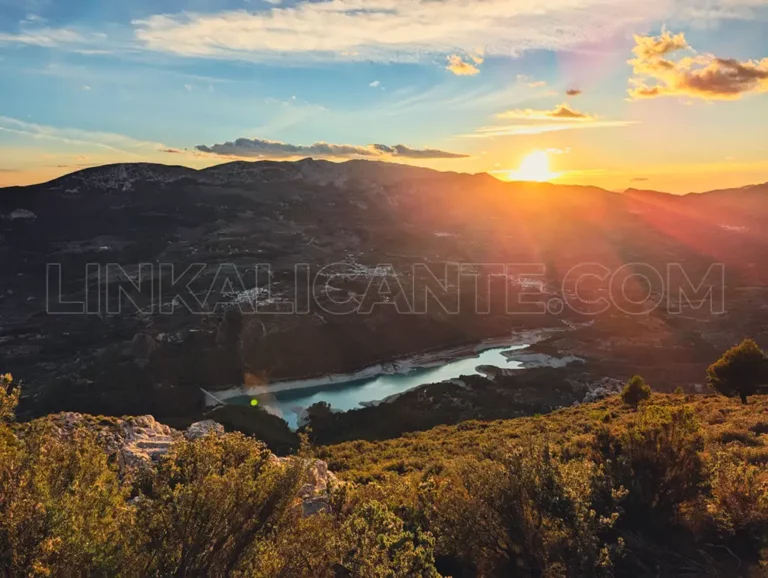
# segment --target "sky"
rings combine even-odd
[[[618,191],[631,187],[682,193],[768,182],[768,0],[139,0],[0,0],[0,186],[39,183],[85,167],[118,162],[155,162],[200,168],[232,160],[323,158],[339,161],[351,158],[391,161],[462,172],[488,172],[499,178],[543,180],[569,184],[590,184]]]

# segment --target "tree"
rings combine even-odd
[[[738,345],[726,351],[720,359],[707,368],[707,381],[711,388],[723,395],[730,397],[739,396],[743,404],[748,404],[747,396],[756,394],[759,388],[768,381],[768,357],[753,339],[745,339]]]
[[[651,388],[640,375],[634,375],[625,386],[621,394],[622,401],[635,408],[643,401],[649,398],[651,394]]]

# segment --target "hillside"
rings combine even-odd
[[[638,413],[622,402],[617,395],[600,401],[562,409],[543,415],[508,420],[486,421],[467,421],[457,425],[437,427],[424,432],[410,433],[398,438],[384,441],[353,441],[319,448],[318,453],[340,478],[360,482],[382,480],[394,474],[421,474],[430,470],[443,468],[458,457],[497,458],[507,444],[533,440],[544,441],[563,448],[570,455],[583,455],[589,439],[603,423],[616,428],[628,428],[636,423]],[[754,396],[746,407],[737,400],[713,395],[655,394],[649,403],[665,410],[691,409],[703,427],[704,451],[711,456],[724,450],[737,455],[747,462],[760,466],[768,464],[768,396]]]
[[[6,575],[63,576],[239,576],[301,578],[523,577],[700,576],[762,576],[768,562],[768,396],[752,396],[747,406],[722,397],[655,394],[634,411],[616,397],[539,417],[442,427],[384,442],[355,442],[317,448],[314,454],[327,460],[331,471],[305,447],[290,459],[277,459],[257,441],[235,433],[226,434],[213,422],[196,424],[184,433],[157,424],[152,417],[122,418],[60,414],[19,425],[12,420],[18,389],[12,389],[10,376],[3,376],[0,399],[0,568]]]

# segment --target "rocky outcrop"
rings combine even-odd
[[[310,465],[308,472],[308,482],[299,490],[299,496],[302,501],[303,515],[308,516],[323,512],[328,512],[330,509],[330,500],[331,490],[340,483],[334,474],[328,470],[327,463],[321,460],[314,460]]]
[[[96,432],[97,439],[109,454],[117,459],[121,474],[125,474],[129,470],[143,467],[167,453],[172,443],[182,437],[182,433],[158,422],[150,415],[134,417],[117,418],[107,417],[97,417],[69,412],[51,416],[51,420],[63,435],[71,435],[76,429],[84,427]]]
[[[621,392],[624,386],[624,382],[619,379],[607,377],[586,384],[582,384],[586,388],[586,393],[582,401],[573,404],[578,405],[582,403],[590,403],[612,395],[615,395]]]
[[[306,482],[299,490],[298,497],[301,501],[302,515],[307,516],[330,511],[330,499],[333,488],[338,487],[341,483],[333,473],[329,470],[326,462],[317,459],[311,461],[307,470]],[[272,458],[278,463],[286,465],[296,458],[290,457],[276,457]]]
[[[174,442],[184,439],[193,442],[208,435],[223,435],[225,431],[222,425],[212,420],[205,420],[191,424],[183,433],[158,422],[150,415],[120,418],[110,417],[98,417],[76,413],[68,412],[50,416],[50,421],[62,436],[72,435],[78,428],[86,428],[95,433],[98,440],[108,454],[117,461],[121,477],[149,466],[168,452]],[[308,465],[305,484],[298,491],[297,500],[305,517],[330,510],[330,496],[332,489],[340,483],[323,460],[311,460]],[[272,454],[269,459],[281,466],[288,466],[296,457],[278,457]]]

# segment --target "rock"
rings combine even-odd
[[[328,470],[327,463],[321,460],[313,460],[310,464],[307,473],[307,483],[304,484],[299,491],[299,496],[302,502],[302,512],[305,517],[330,510],[330,494],[332,487],[338,485],[339,482],[334,474]]]
[[[158,423],[151,415],[129,418],[122,420],[121,428],[124,434],[122,447],[118,455],[119,463],[128,468],[138,468],[143,467],[164,455],[168,452],[172,443],[181,436],[178,431],[173,430],[166,425]]]
[[[212,420],[205,420],[191,424],[184,433],[184,436],[187,440],[192,441],[203,437],[210,434],[216,435],[220,435],[224,434],[224,427],[220,424]]]
[[[78,428],[87,428],[96,433],[97,439],[108,454],[116,457],[121,475],[123,475],[129,470],[143,467],[167,453],[172,443],[181,437],[180,433],[163,424],[158,423],[151,415],[125,418],[97,418],[76,413],[68,412],[51,416],[51,419],[61,436],[71,435]]]
[[[327,463],[318,459],[310,461],[307,470],[305,484],[299,489],[298,497],[301,502],[302,514],[305,518],[318,513],[330,511],[330,497],[332,489],[342,483],[337,478],[328,468]],[[276,463],[287,466],[295,457],[279,457],[272,455],[271,460]]]

